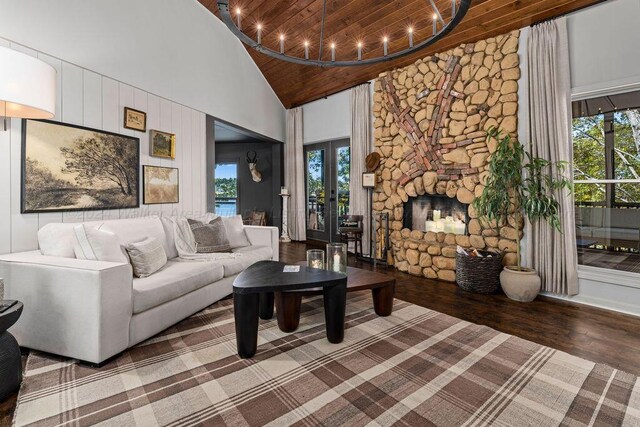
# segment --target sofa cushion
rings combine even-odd
[[[153,237],[149,237],[141,241],[130,243],[126,246],[133,268],[134,275],[141,278],[149,276],[161,269],[167,262],[166,254],[160,241]]]
[[[242,256],[234,259],[226,259],[215,261],[224,265],[224,276],[227,277],[238,274],[256,262],[263,260],[271,260],[273,255],[273,251],[271,247],[267,246],[248,246],[231,250],[235,253],[242,253]]]
[[[239,214],[235,216],[227,217],[222,217],[222,221],[223,221],[229,243],[232,249],[250,246],[250,243],[244,230],[244,226],[242,218]]]
[[[196,252],[202,253],[229,252],[231,249],[224,225],[221,217],[217,217],[208,223],[203,223],[197,220],[187,219],[194,238],[196,243]]]
[[[129,263],[128,255],[119,242],[117,236],[109,231],[80,224],[74,227],[74,232],[76,239],[74,243],[74,250],[76,258],[86,260],[94,260],[124,263]]]
[[[39,248],[42,255],[69,258],[75,258],[74,246],[75,238],[73,228],[78,224],[68,223],[50,223],[45,225],[38,231],[37,235]]]
[[[140,313],[157,306],[180,297],[223,278],[224,274],[223,266],[216,262],[186,261],[168,261],[164,267],[154,274],[145,278],[133,278],[133,310],[134,314]]]
[[[138,218],[84,222],[85,227],[99,228],[114,233],[123,247],[130,243],[142,240],[147,237],[154,237],[162,243],[169,259],[178,255],[173,242],[169,242],[165,233],[161,220],[157,217],[144,217]],[[75,258],[74,247],[75,238],[74,233],[74,228],[78,223],[50,223],[41,228],[38,233],[38,241],[40,250],[43,255],[71,258]]]
[[[145,217],[141,218],[121,219],[96,222],[85,224],[94,224],[98,225],[103,224],[101,229],[113,232],[118,238],[123,247],[131,243],[140,241],[148,237],[152,237],[158,240],[162,245],[166,255],[173,253],[171,248],[167,241],[167,238],[161,221],[159,217]]]

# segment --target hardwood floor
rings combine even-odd
[[[391,268],[380,267],[374,270],[389,274],[396,278],[396,298],[400,299],[474,323],[486,325],[495,329],[593,361],[604,363],[636,375],[640,375],[640,358],[637,353],[640,346],[640,318],[600,309],[541,296],[531,303],[520,303],[510,300],[504,295],[479,295],[461,291],[455,284],[414,277]],[[323,248],[323,244],[317,242],[281,244],[281,261],[290,263],[305,260],[306,250],[312,248]],[[16,394],[0,405],[0,426],[10,426],[16,399]],[[356,261],[350,256],[348,265],[373,270],[373,265]]]

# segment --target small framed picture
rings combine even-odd
[[[146,113],[144,112],[127,107],[124,107],[124,122],[123,126],[128,129],[130,129],[142,132],[146,132]]]
[[[160,204],[179,203],[179,172],[177,168],[160,167],[149,165],[143,165],[143,204]]]
[[[154,130],[150,130],[149,143],[150,141],[150,156],[171,159],[175,159],[175,134]]]
[[[365,188],[371,188],[375,187],[375,173],[363,173],[362,176],[362,186]]]

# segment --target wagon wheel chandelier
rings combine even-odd
[[[336,60],[337,43],[330,43],[330,59],[323,59],[323,49],[325,42],[324,26],[326,15],[326,0],[323,0],[323,7],[318,48],[319,53],[317,59],[310,59],[309,52],[311,43],[307,40],[303,41],[304,57],[286,54],[285,33],[278,33],[279,50],[272,49],[262,44],[264,27],[259,22],[255,24],[256,39],[249,37],[242,29],[242,9],[238,7],[231,11],[228,0],[218,0],[218,6],[222,20],[235,36],[248,46],[262,53],[274,58],[298,64],[325,67],[342,67],[368,65],[384,62],[399,58],[410,54],[435,43],[450,32],[462,21],[470,6],[471,0],[447,0],[450,4],[451,12],[450,19],[445,19],[433,0],[428,0],[433,11],[430,35],[422,41],[414,42],[415,28],[408,26],[407,31],[407,48],[396,52],[389,52],[389,38],[385,36],[381,41],[383,46],[383,55],[369,58],[363,58],[363,49],[365,43],[361,40],[357,41],[352,52],[354,60]]]

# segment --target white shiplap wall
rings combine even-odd
[[[205,131],[206,117],[203,113],[42,53],[0,38],[0,46],[9,47],[38,58],[52,65],[57,71],[57,99],[55,120],[128,135],[140,138],[140,164],[174,167],[179,169],[180,199],[178,204],[142,205],[142,165],[140,169],[140,209],[130,209],[60,213],[21,214],[21,120],[11,119],[9,129],[5,132],[0,131],[0,253],[16,252],[37,249],[37,230],[49,222],[76,222],[135,217],[153,215],[198,214],[206,211]],[[148,129],[156,129],[176,133],[176,159],[172,160],[149,157]],[[143,133],[126,129],[122,126],[125,105],[147,112],[147,132]]]

